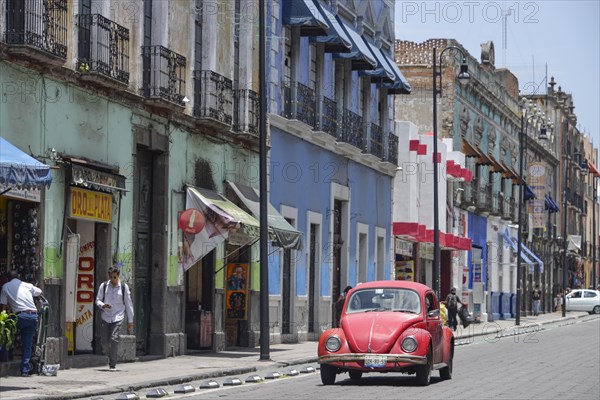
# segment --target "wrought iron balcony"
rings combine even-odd
[[[221,125],[225,125],[231,127],[233,121],[234,105],[233,87],[232,80],[210,70],[199,70],[194,72],[194,104],[193,113],[195,117],[215,122]],[[256,127],[259,127],[257,122]]]
[[[298,82],[283,82],[284,100],[284,117],[288,119],[294,119],[302,122],[310,126],[314,129],[316,127],[315,114],[316,116],[315,109],[316,107],[314,90]]]
[[[375,124],[371,123],[371,133],[369,147],[369,153],[379,158],[379,159],[383,159],[383,129],[379,126]]]
[[[140,90],[140,94],[148,99],[163,100],[182,106],[185,93],[186,59],[185,57],[171,50],[159,45],[154,45],[150,46],[142,46],[143,78],[143,84]]]
[[[248,89],[238,89],[235,98],[234,119],[235,123],[234,127],[234,131],[257,136],[259,133],[259,97],[257,93]]]
[[[477,189],[477,197],[476,206],[479,211],[490,212],[492,207],[491,200],[491,186],[487,184],[481,184]]]
[[[75,69],[83,73],[98,74],[115,79],[123,83],[127,84],[129,80],[129,30],[99,14],[79,14],[78,19],[78,57]]]
[[[513,220],[514,216],[514,210],[516,206],[515,203],[515,199],[511,197],[509,198],[503,198],[502,201],[502,219],[509,220]]]
[[[398,143],[399,139],[394,133],[390,132],[388,134],[388,140],[386,152],[384,161],[391,163],[398,166]]]
[[[462,208],[466,208],[474,206],[477,204],[478,197],[477,195],[479,188],[477,179],[473,178],[472,182],[465,182],[464,189],[465,189],[463,199],[460,205]]]
[[[343,109],[342,118],[342,124],[338,125],[338,133],[337,137],[339,141],[350,144],[362,151],[366,149],[363,119],[361,116],[347,109]]]
[[[6,0],[6,27],[4,33],[4,41],[11,46],[23,46],[35,48],[47,54],[58,57],[64,61],[67,56],[67,32],[68,0]]]
[[[500,216],[502,213],[502,200],[498,192],[493,192],[492,187],[490,184],[489,189],[489,194],[491,206],[490,213],[493,215]]]
[[[320,105],[320,111],[318,115],[316,126],[315,130],[327,133],[335,138],[337,129],[337,104],[335,101],[328,98],[322,95]]]

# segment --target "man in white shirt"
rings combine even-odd
[[[17,327],[21,334],[22,342],[22,346],[21,374],[24,378],[30,376],[31,368],[30,362],[32,353],[34,335],[37,328],[38,319],[37,308],[33,298],[39,296],[43,293],[41,289],[29,283],[23,282],[19,279],[17,271],[11,270],[9,273],[9,282],[3,285],[0,295],[0,303],[2,306],[2,310],[7,310],[8,306],[17,316]]]
[[[99,288],[96,300],[96,305],[102,310],[101,319],[101,340],[103,352],[108,355],[109,361],[109,371],[116,371],[117,353],[120,333],[123,320],[127,313],[128,327],[128,333],[133,334],[133,326],[134,310],[130,291],[128,285],[120,281],[118,268],[112,266],[108,268],[109,281],[101,284]]]

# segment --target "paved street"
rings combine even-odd
[[[364,375],[360,381],[351,381],[347,375],[339,375],[334,386],[322,386],[318,371],[254,383],[245,383],[240,386],[223,386],[224,378],[215,379],[221,386],[216,389],[206,389],[183,395],[172,394],[176,386],[163,386],[171,399],[181,398],[284,399],[315,399],[319,398],[356,399],[385,399],[398,398],[402,392],[402,398],[451,399],[600,399],[600,369],[598,361],[600,357],[600,319],[596,315],[573,320],[563,321],[544,326],[544,330],[528,325],[526,334],[498,337],[492,323],[487,335],[474,337],[468,345],[457,346],[453,380],[440,381],[436,372],[430,386],[425,388],[416,386],[412,376],[397,374],[378,374]],[[300,370],[307,365],[297,365],[290,368],[266,368],[253,373],[237,375],[244,382],[249,375],[266,376],[274,370],[282,374],[291,369]],[[189,382],[197,389],[202,381]],[[119,395],[110,395],[103,399],[117,399]],[[143,398],[148,391],[139,391],[138,395]]]

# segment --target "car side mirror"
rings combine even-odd
[[[438,317],[440,316],[440,310],[438,309],[434,310],[432,310],[428,312],[427,316],[431,318]]]

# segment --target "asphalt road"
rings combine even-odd
[[[189,382],[196,388],[195,392],[183,395],[173,394],[174,387],[163,388],[169,393],[168,399],[207,399],[211,398],[256,399],[390,399],[404,398],[433,399],[592,399],[597,400],[600,396],[600,317],[588,317],[571,324],[551,325],[540,331],[531,328],[527,333],[516,336],[498,337],[492,330],[488,335],[456,348],[453,379],[448,381],[440,381],[438,372],[434,372],[431,385],[427,387],[417,387],[413,376],[398,374],[366,374],[358,381],[351,381],[347,374],[338,375],[334,386],[323,386],[318,372],[267,380],[260,383],[247,383],[237,386],[222,386],[224,378],[216,380],[221,386],[216,389],[198,389],[200,382]],[[273,371],[260,371],[255,375],[264,376]],[[139,392],[140,398],[146,398],[147,392]],[[245,381],[247,376],[239,376],[240,381]],[[282,374],[290,368],[276,371]],[[104,399],[117,399],[116,395]],[[295,366],[299,370],[304,366]]]

